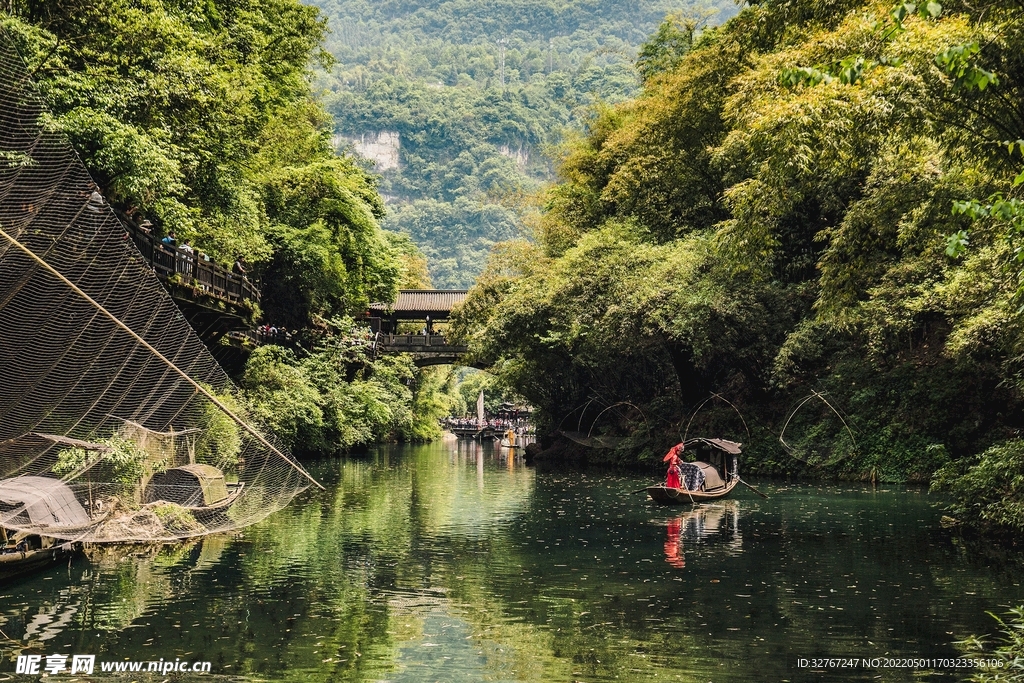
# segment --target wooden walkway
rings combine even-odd
[[[205,295],[232,305],[249,309],[260,300],[259,291],[242,275],[235,273],[212,261],[206,260],[194,252],[190,253],[162,243],[157,238],[126,221],[122,221],[143,257],[152,267],[159,278],[167,283],[190,287]]]

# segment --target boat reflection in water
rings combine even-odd
[[[490,461],[507,470],[510,475],[514,475],[525,468],[525,454],[523,448],[509,448],[493,441],[480,442],[478,440],[454,439],[446,439],[450,452],[450,459],[453,464],[468,464],[476,466],[478,486],[482,491],[484,476],[484,461]]]
[[[705,543],[724,544],[727,555],[738,555],[742,550],[742,537],[739,527],[740,508],[738,501],[728,500],[699,506],[687,512],[671,518],[667,522],[667,535],[664,548],[666,562],[672,566],[681,569],[685,568],[684,541],[694,545]]]
[[[0,641],[11,655],[65,651],[75,642],[81,642],[80,632],[88,630],[93,637],[101,634],[118,633],[144,622],[145,615],[159,612],[174,601],[191,579],[216,566],[231,537],[223,533],[166,545],[86,545],[84,552],[87,560],[75,560],[65,571],[53,572],[42,578],[29,578],[11,588],[17,596],[0,605]]]

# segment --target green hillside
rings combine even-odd
[[[360,0],[317,0],[331,27],[326,46],[338,62],[324,81],[326,106],[334,117],[340,141],[375,142],[379,132],[398,133],[397,168],[378,163],[382,193],[389,202],[385,228],[408,233],[427,255],[435,287],[467,287],[481,270],[492,244],[513,237],[521,223],[517,199],[554,177],[549,151],[590,117],[598,103],[618,103],[639,93],[640,78],[634,65],[639,47],[669,14],[714,23],[724,17],[718,10],[660,0],[639,2],[534,2],[519,0],[489,4],[464,1],[371,3]],[[722,3],[724,14],[736,11],[734,5]]]

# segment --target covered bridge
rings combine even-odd
[[[374,303],[368,307],[373,330],[389,334],[397,333],[398,322],[409,321],[423,322],[431,333],[433,324],[448,319],[454,306],[465,300],[468,290],[401,290],[394,304]]]
[[[376,303],[369,306],[371,328],[376,334],[375,350],[384,353],[403,353],[410,354],[418,366],[458,363],[466,352],[466,346],[450,344],[443,334],[433,329],[436,323],[449,320],[453,307],[467,299],[467,290],[400,290],[397,300],[392,304]],[[420,322],[419,333],[398,333],[398,325],[402,322]]]

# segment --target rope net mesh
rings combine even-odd
[[[253,523],[282,508],[311,482],[309,476],[284,450],[232,415],[234,387],[145,262],[66,139],[46,124],[46,109],[9,37],[0,31],[0,528],[68,540],[115,542],[162,541],[236,529]]]
[[[580,432],[562,430],[561,434],[572,441],[584,446],[596,448],[613,449],[618,447],[622,442],[626,440],[626,437],[619,437],[599,435],[591,435]]]

